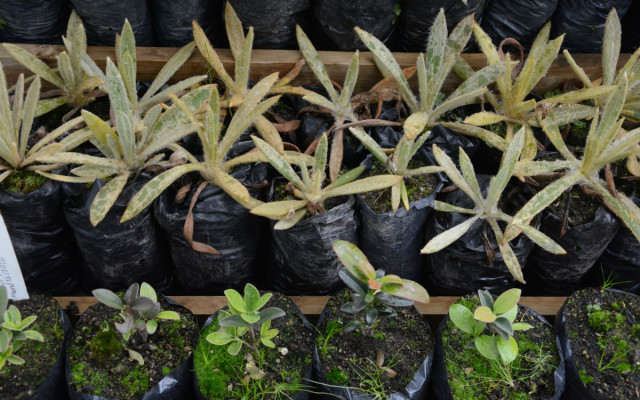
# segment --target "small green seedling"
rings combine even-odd
[[[156,332],[158,325],[158,320],[178,320],[180,317],[178,313],[173,311],[163,311],[158,302],[155,290],[147,283],[138,284],[134,283],[127,290],[124,295],[124,302],[118,295],[107,289],[95,289],[92,293],[99,301],[109,307],[120,310],[120,315],[123,319],[123,323],[115,323],[116,330],[122,334],[124,340],[128,342],[134,332],[139,332],[142,338],[142,342],[146,343],[148,336]]]
[[[508,366],[518,356],[518,345],[513,335],[515,331],[527,330],[534,327],[526,323],[514,323],[518,310],[518,303],[521,293],[521,289],[510,289],[502,294],[494,301],[489,291],[478,290],[478,294],[481,305],[472,312],[465,305],[455,304],[450,307],[449,316],[454,325],[459,329],[474,336],[474,345],[481,355],[492,361],[500,361],[504,366]]]
[[[230,355],[238,355],[243,345],[247,346],[253,354],[253,358],[259,362],[262,358],[257,348],[261,344],[269,348],[275,348],[275,343],[271,340],[278,335],[278,329],[271,329],[271,321],[285,315],[284,311],[275,307],[268,307],[261,310],[272,297],[272,293],[267,293],[261,296],[257,288],[251,284],[246,284],[244,291],[244,297],[234,289],[229,289],[224,292],[228,302],[229,311],[220,311],[222,317],[219,321],[220,330],[210,334],[206,337],[207,341],[215,345],[223,346],[229,344],[227,350]],[[259,336],[256,335],[259,328]]]
[[[344,331],[349,332],[364,327],[365,335],[373,337],[379,316],[393,317],[397,315],[393,307],[412,306],[414,302],[427,303],[429,299],[428,293],[422,286],[415,282],[401,278],[396,275],[386,275],[383,270],[375,270],[361,250],[351,243],[344,241],[337,241],[332,244],[334,250],[345,267],[338,272],[340,277],[347,286],[354,291],[353,295],[354,301],[345,304],[341,307],[341,311],[355,316],[354,320],[344,326]]]
[[[8,297],[6,287],[0,285],[0,372],[8,361],[9,364],[22,365],[26,362],[16,354],[22,347],[26,339],[44,342],[43,336],[38,331],[26,329],[36,320],[37,316],[30,316],[23,319],[19,311],[16,306],[12,305],[7,308],[8,304]]]

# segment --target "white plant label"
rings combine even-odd
[[[7,289],[9,299],[16,300],[25,300],[29,298],[24,279],[4,221],[0,213],[0,285],[4,285]]]

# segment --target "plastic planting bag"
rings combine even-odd
[[[129,201],[148,180],[149,176],[144,176],[126,186],[103,221],[94,227],[90,221],[90,206],[97,193],[104,186],[104,181],[98,179],[88,191],[83,184],[63,184],[65,196],[64,209],[66,217],[72,227],[83,261],[83,284],[86,289],[105,288],[116,291],[125,290],[134,282],[147,282],[160,292],[165,290],[172,284],[171,265],[165,239],[160,228],[154,218],[150,207],[131,220],[120,224],[120,219]]]
[[[314,8],[315,19],[320,25],[319,29],[329,40],[325,46],[321,42],[319,47],[326,47],[332,50],[352,51],[358,49],[367,50],[353,29],[358,27],[370,33],[386,43],[390,38],[394,28],[394,21],[396,17],[395,9],[400,0],[353,0],[349,1],[333,0],[316,0]]]
[[[355,198],[350,196],[345,203],[334,207],[325,212],[307,217],[286,230],[274,230],[275,221],[271,222],[271,231],[272,237],[269,249],[270,255],[269,265],[267,271],[267,279],[273,289],[289,295],[315,295],[332,293],[345,286],[337,274],[342,265],[331,245],[335,240],[344,240],[357,244],[359,239],[357,235],[359,222],[355,209]]]
[[[622,31],[621,51],[624,53],[634,53],[640,45],[640,29],[638,29],[637,25],[640,18],[640,1],[633,1],[621,23]]]
[[[560,0],[490,0],[487,5],[484,11],[481,25],[483,29],[491,38],[493,42],[497,45],[503,40],[507,38],[515,38],[527,51],[540,30],[551,18]],[[567,0],[561,0],[560,2],[571,2]]]
[[[429,255],[429,264],[427,284],[429,292],[435,294],[462,295],[482,289],[494,292],[501,292],[513,286],[516,282],[504,263],[492,230],[484,220],[477,220],[463,236],[439,252]],[[469,216],[464,214],[435,212],[431,216],[427,224],[427,233],[425,243],[435,236],[467,220]],[[534,244],[522,234],[513,240],[510,244],[521,266],[524,266]],[[461,189],[452,192],[439,195],[438,200],[457,206],[468,208],[473,207],[473,202]],[[484,190],[488,187],[491,176],[483,175],[477,175],[480,189]],[[525,203],[525,196],[519,192],[512,200],[521,206]],[[492,263],[488,256],[487,246],[495,258]],[[508,185],[504,193],[509,193],[511,189]]]
[[[181,47],[187,44],[193,40],[192,27],[192,21],[195,20],[203,29],[209,39],[215,43],[217,36],[221,34],[217,29],[222,26],[221,19],[223,0],[149,0],[153,17],[153,25],[155,29],[156,43],[159,46],[174,47]]]
[[[252,214],[217,186],[207,185],[200,194],[193,210],[193,240],[213,247],[221,254],[217,255],[194,251],[184,235],[184,227],[191,201],[198,185],[194,184],[184,201],[177,203],[175,199],[177,188],[173,187],[165,191],[154,203],[154,214],[168,237],[170,250],[175,267],[174,274],[182,291],[192,294],[221,294],[226,288],[239,288],[249,281],[253,281],[257,275],[261,245],[265,240],[266,220]],[[266,179],[266,167],[262,165],[245,165],[232,174],[247,186],[260,185]],[[248,188],[253,197],[257,197],[260,189]]]
[[[556,37],[562,34],[566,34],[562,44],[563,48],[573,53],[601,53],[605,22],[608,14],[612,8],[616,8],[619,18],[623,18],[631,4],[633,0],[561,0],[552,18],[551,36]]]
[[[67,0],[0,0],[0,21],[5,22],[0,25],[0,42],[15,43],[56,44],[62,44],[61,36],[65,33],[67,23],[70,13]]]
[[[296,24],[305,29],[308,25],[311,4],[310,0],[229,0],[245,28],[253,27],[255,35],[254,42],[254,48],[275,49],[297,49],[296,32]]]
[[[74,289],[78,282],[79,276],[77,250],[73,237],[71,229],[66,222],[62,207],[63,201],[63,196],[60,182],[48,181],[38,189],[28,194],[21,194],[4,190],[0,190],[0,211],[3,217],[24,278],[29,287],[46,293],[58,295],[67,293]]]
[[[465,3],[461,0],[437,0],[433,1],[415,0],[405,0],[402,5],[402,9],[398,24],[397,32],[399,39],[398,44],[399,50],[409,52],[425,52],[430,30],[433,22],[438,14],[441,8],[445,10],[445,15],[449,32],[465,17],[470,14],[474,13],[475,20],[480,23],[482,16],[484,7],[486,0],[469,0]]]
[[[620,225],[617,218],[607,210],[603,205],[596,210],[594,221],[574,227],[568,227],[564,236],[560,237],[560,232],[562,225],[562,219],[547,211],[543,212],[540,230],[566,250],[567,254],[563,255],[553,255],[536,246],[529,258],[529,262],[524,270],[528,287],[536,287],[541,294],[566,295],[574,291],[582,278],[596,262],[618,231]]]
[[[100,46],[115,46],[115,35],[121,31],[126,18],[134,31],[136,46],[154,46],[154,34],[151,14],[146,0],[71,0],[72,5],[82,20],[86,31],[88,44]]]

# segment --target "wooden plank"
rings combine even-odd
[[[301,57],[297,50],[261,50],[257,49],[252,52],[250,79],[256,81],[274,72],[279,72],[281,76],[288,72]],[[152,80],[168,60],[177,50],[176,48],[141,47],[137,49],[138,69],[138,79],[148,81]],[[559,56],[550,69],[548,75],[541,80],[536,89],[540,94],[561,87],[564,82],[577,79],[563,56]],[[342,83],[353,53],[347,52],[320,51],[319,54],[332,78],[337,82]],[[360,87],[365,91],[382,78],[369,52],[360,52]],[[174,81],[184,79],[191,76],[211,72],[210,67],[197,51],[174,76]],[[599,54],[575,54],[574,58],[592,80],[601,77],[601,58]],[[51,45],[20,45],[51,66],[55,66],[55,60],[58,53],[63,50],[63,46]],[[11,58],[4,48],[0,45],[0,62],[3,66],[9,82],[14,83],[20,73],[30,74],[24,67]],[[107,57],[114,58],[115,54],[113,47],[102,47],[90,46],[87,53],[104,69]],[[417,53],[393,53],[399,64],[404,68],[415,65]],[[462,54],[474,69],[482,68],[487,63],[483,54]],[[304,67],[294,84],[300,85],[317,83],[309,67]],[[217,51],[224,66],[232,74],[234,62],[229,49],[218,49]],[[454,76],[449,76],[444,85],[444,91],[451,91],[460,80]],[[619,67],[629,59],[628,53],[620,56]]]
[[[223,296],[171,296],[171,298],[189,309],[196,315],[209,315],[218,310],[226,305],[226,298]],[[563,304],[565,297],[525,297],[521,297],[521,304],[528,306],[544,316],[554,316]],[[416,304],[417,308],[423,315],[446,315],[451,304],[452,304],[459,298],[456,296],[439,296],[431,298],[430,304]],[[293,296],[291,297],[305,315],[319,315],[324,307],[329,298],[328,296]],[[82,313],[90,306],[96,303],[96,299],[92,297],[82,296],[73,297],[64,296],[56,298],[65,310],[73,301],[78,308],[77,312]]]

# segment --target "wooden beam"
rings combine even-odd
[[[302,56],[297,50],[261,50],[257,49],[252,52],[250,78],[254,82],[274,72],[279,72],[281,77],[288,72]],[[154,78],[167,61],[178,50],[175,48],[137,47],[137,71],[139,80],[150,81]],[[564,82],[577,79],[563,56],[559,56],[545,76],[536,87],[539,94],[561,87]],[[346,52],[320,51],[319,54],[324,63],[329,74],[336,82],[342,83],[353,53]],[[361,90],[367,90],[380,80],[381,76],[370,52],[361,52],[359,80]],[[173,81],[180,80],[199,74],[213,72],[201,55],[196,51],[193,55],[174,76]],[[575,54],[574,58],[592,80],[601,77],[601,56],[597,54]],[[55,66],[56,55],[65,48],[58,45],[20,45],[51,66]],[[3,66],[9,83],[13,84],[20,73],[31,74],[24,67],[11,58],[4,48],[0,45],[0,62]],[[105,65],[107,57],[115,58],[114,48],[89,46],[88,53],[102,69]],[[402,68],[414,66],[418,53],[393,53]],[[230,50],[218,48],[217,52],[225,68],[233,75],[234,63]],[[304,85],[317,83],[310,69],[305,66],[293,84]],[[462,54],[475,70],[487,65],[483,54]],[[460,80],[456,76],[450,75],[444,83],[444,92],[453,90]],[[629,54],[622,54],[619,61],[619,68],[629,59]],[[413,78],[412,84],[417,84]]]
[[[226,305],[226,298],[223,296],[171,296],[171,298],[180,304],[191,310],[194,314],[207,316],[218,310]],[[525,297],[521,298],[520,303],[533,309],[544,316],[555,316],[566,298],[564,297]],[[455,296],[438,296],[431,298],[430,304],[416,304],[417,308],[423,315],[446,315],[450,306],[459,298]],[[324,307],[329,298],[328,296],[293,296],[291,297],[305,315],[319,315]],[[82,313],[90,306],[96,303],[96,298],[84,296],[72,297],[63,296],[56,298],[64,309],[67,309],[69,305],[73,302],[77,308],[77,313]]]

